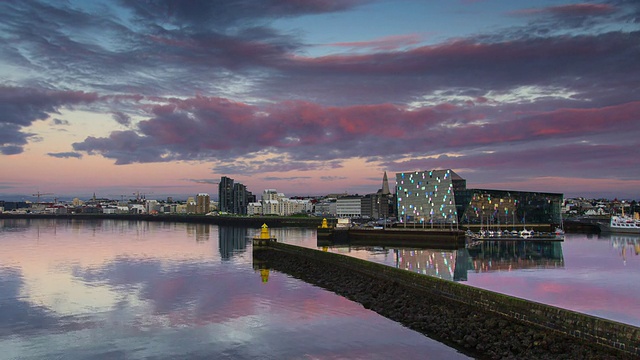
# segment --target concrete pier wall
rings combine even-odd
[[[258,252],[269,250],[277,252],[285,261],[288,255],[295,257],[302,257],[314,262],[323,263],[325,267],[339,268],[349,273],[356,273],[385,282],[395,284],[405,288],[447,299],[456,303],[466,304],[473,309],[495,314],[514,322],[545,329],[554,333],[558,333],[581,343],[604,347],[620,353],[623,358],[634,358],[640,355],[640,328],[555,307],[521,299],[436,278],[422,275],[342,255],[280,243],[273,243],[263,249],[255,249],[254,258],[264,258]]]

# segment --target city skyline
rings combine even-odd
[[[494,0],[388,1],[362,0],[328,1],[255,0],[217,2],[205,1],[11,1],[0,2],[0,197],[50,192],[59,196],[96,193],[109,198],[137,192],[171,195],[215,194],[220,177],[229,175],[255,193],[272,187],[292,196],[374,192],[381,187],[382,174],[452,168],[474,188],[560,193],[570,196],[639,199],[640,169],[635,151],[640,141],[640,3],[627,0],[579,1],[519,1]]]

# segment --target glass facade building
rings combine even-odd
[[[457,192],[456,197],[460,224],[483,224],[498,225],[503,224],[507,226],[514,224],[520,226],[527,223],[548,224],[561,224],[561,208],[563,201],[563,194],[555,193],[529,192],[481,189],[468,189]]]
[[[450,169],[445,170],[437,170],[396,173],[396,186],[398,221],[405,223],[456,223],[458,219],[455,196],[456,190],[466,189],[466,181]]]
[[[448,169],[396,173],[397,214],[399,222],[418,224],[443,224],[479,224],[504,225],[533,223],[542,224],[561,224],[561,208],[563,201],[563,194],[535,192],[482,189],[467,189],[465,180],[453,171]]]

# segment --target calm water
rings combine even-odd
[[[260,229],[225,228],[214,225],[109,221],[0,220],[0,359],[166,359],[170,358],[285,359],[310,359],[467,358],[460,353],[330,292],[274,271],[261,272],[252,268],[251,239]],[[373,247],[340,247],[318,248],[315,230],[287,228],[270,230],[282,242],[348,255],[412,271],[640,326],[640,237],[569,234],[564,243],[489,243],[479,247],[454,251]]]
[[[403,358],[438,359],[468,358],[456,351],[402,326],[335,294],[274,271],[262,272],[253,270],[250,239],[259,229],[220,228],[214,225],[109,221],[0,220],[0,359],[164,359],[187,358],[246,359],[376,359]],[[315,231],[300,229],[274,229],[273,233],[283,241],[315,247]],[[346,251],[354,256],[379,257],[375,250]]]
[[[453,281],[568,309],[640,327],[640,236],[626,235],[603,235],[567,234],[564,242],[535,243],[525,242],[489,243],[477,248],[456,250],[399,249],[376,247],[343,247],[325,248],[324,250],[343,254]],[[306,234],[296,238],[286,237],[289,242],[304,246],[316,248],[317,242]]]

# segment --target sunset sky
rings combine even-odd
[[[467,187],[565,193],[565,197],[582,196],[640,199],[640,0],[567,1],[459,0],[241,0],[237,1],[181,0],[45,1],[5,0],[0,2],[0,197],[19,194],[32,201],[34,192],[51,193],[51,197],[95,195],[114,198],[140,192],[158,198],[207,192],[217,196],[217,181],[224,175],[243,183],[256,195],[270,187],[289,195],[320,195],[336,192],[367,194],[380,188],[384,170],[392,181],[396,172],[451,168],[467,180]]]

